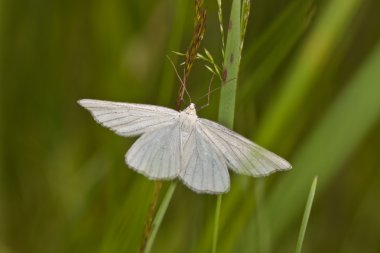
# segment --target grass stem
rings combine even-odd
[[[213,236],[212,249],[212,253],[216,253],[217,251],[218,232],[219,228],[219,224],[220,212],[222,200],[222,195],[218,195],[217,198],[215,213],[214,227]]]
[[[153,199],[149,207],[148,213],[148,217],[145,223],[144,230],[143,239],[141,244],[140,251],[142,253],[146,252],[145,251],[146,244],[152,232],[152,222],[156,208],[158,200],[161,190],[162,186],[162,182],[161,181],[157,181],[156,183],[155,181],[155,187],[153,197]]]
[[[175,190],[177,183],[176,181],[173,181],[170,185],[158,210],[152,224],[152,231],[150,236],[147,241],[146,246],[145,253],[150,253],[156,236],[159,228],[160,226],[169,204]]]

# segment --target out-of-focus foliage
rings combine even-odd
[[[167,53],[179,64],[182,60],[169,52],[185,50],[193,33],[193,1],[169,0],[152,0],[44,1],[0,0],[0,253],[27,252],[138,252],[148,208],[153,192],[153,182],[127,168],[123,161],[124,154],[134,140],[122,138],[99,126],[75,101],[81,98],[97,98],[107,100],[157,104],[174,107],[179,83],[167,58]],[[218,252],[294,252],[303,212],[312,179],[316,174],[320,178],[304,242],[304,252],[380,252],[380,220],[380,174],[379,150],[380,130],[380,2],[376,0],[261,0],[253,2],[245,40],[237,91],[235,130],[283,156],[294,164],[294,170],[259,180],[232,174],[231,191],[222,198]],[[216,197],[196,194],[178,184],[153,247],[153,252],[210,252]],[[221,44],[216,1],[205,1],[208,11],[207,26],[203,44],[213,55],[215,61],[221,62]],[[211,75],[200,62],[195,64],[190,76],[188,89],[194,100],[207,93]],[[200,116],[216,120],[218,113],[218,91],[211,95],[210,106],[200,112]],[[222,1],[226,29],[231,1]],[[197,105],[207,104],[207,99],[202,99]],[[221,85],[214,81],[213,87]]]

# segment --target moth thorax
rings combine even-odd
[[[195,116],[197,115],[196,112],[195,104],[193,103],[191,103],[184,111],[186,114],[191,115],[195,115]]]
[[[191,132],[194,127],[195,127],[195,123],[197,119],[198,118],[194,115],[190,115],[185,113],[185,115],[184,113],[182,118],[181,116],[181,131],[187,132]]]

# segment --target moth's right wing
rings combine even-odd
[[[206,119],[198,119],[199,127],[203,132],[203,133],[223,155],[229,167],[236,172],[239,173],[256,177],[265,176],[274,172],[284,170],[288,170],[292,168],[289,162],[273,153],[247,139],[235,132],[219,124]]]
[[[182,145],[182,164],[179,176],[183,183],[191,189],[199,193],[220,194],[229,191],[230,185],[230,181],[227,166],[222,155],[213,145],[208,139],[204,137],[195,124],[187,139]]]
[[[139,104],[115,102],[87,99],[83,99],[78,101],[79,104],[90,111],[96,121],[100,124],[114,131],[118,134],[126,137],[135,136],[172,124],[174,119],[180,114],[175,110],[159,106]]]

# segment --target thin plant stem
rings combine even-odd
[[[240,48],[241,46],[241,51],[242,51],[244,43],[244,41],[246,30],[248,23],[248,19],[250,14],[250,10],[251,0],[243,0],[242,12],[241,23],[241,43]]]
[[[144,233],[142,243],[140,248],[140,252],[143,253],[145,252],[145,250],[147,243],[148,239],[149,239],[152,232],[152,222],[155,210],[156,210],[157,203],[158,201],[159,195],[161,191],[162,186],[162,182],[160,181],[156,181],[155,183],[155,187],[153,197],[152,203],[151,201],[148,212],[148,217],[145,223],[144,229]]]
[[[194,30],[191,42],[186,52],[185,57],[186,55],[184,70],[183,78],[182,79],[184,84],[180,87],[177,99],[176,104],[177,109],[179,109],[182,102],[184,94],[186,89],[187,83],[188,78],[194,62],[196,60],[200,46],[204,36],[206,21],[207,10],[202,7],[203,1],[201,0],[195,0],[195,9],[194,26]]]
[[[221,49],[222,55],[222,57],[224,61],[225,40],[223,24],[223,16],[222,9],[221,0],[217,0],[218,8],[218,14],[219,24],[221,36],[222,50]]]
[[[156,236],[159,228],[162,222],[164,216],[166,212],[171,199],[175,190],[177,183],[176,181],[173,181],[170,185],[158,210],[152,224],[152,232],[146,244],[146,247],[145,251],[146,253],[150,253]]]
[[[212,253],[216,253],[217,251],[218,232],[219,228],[219,224],[220,212],[222,200],[222,195],[218,195],[217,198],[217,200],[215,212],[215,218],[214,227],[213,236],[212,249]]]

